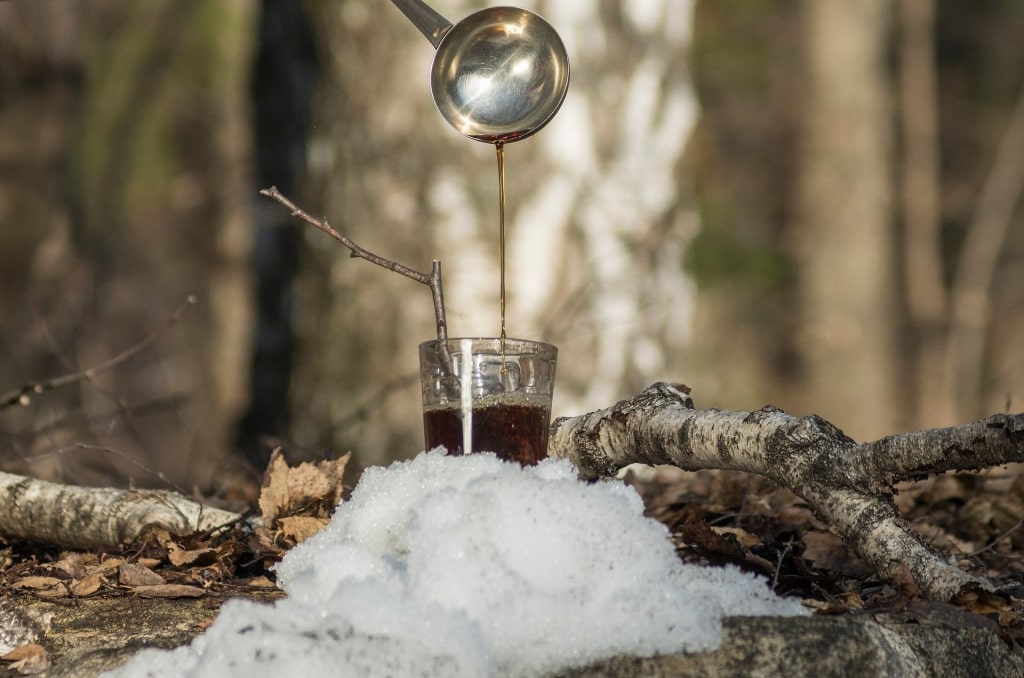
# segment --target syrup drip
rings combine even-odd
[[[506,251],[505,196],[504,147],[504,141],[497,141],[495,144],[497,160],[499,195],[499,236],[500,280],[499,299],[501,352],[502,360],[502,374],[505,370],[504,365],[506,330]]]

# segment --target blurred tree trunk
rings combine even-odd
[[[256,278],[256,316],[248,407],[237,427],[237,442],[242,452],[257,471],[266,467],[272,448],[288,435],[291,416],[289,397],[296,346],[294,322],[294,283],[299,267],[300,224],[268,202],[261,201],[257,210],[253,267]],[[251,80],[256,166],[254,191],[274,185],[287,195],[295,195],[305,174],[312,98],[319,70],[312,32],[303,3],[262,0],[258,44]]]
[[[703,405],[755,408],[766,402],[795,412],[800,378],[796,337],[799,319],[794,257],[786,246],[792,212],[802,80],[796,75],[803,67],[801,7],[798,3],[744,3],[742,10],[735,5],[708,0],[697,2],[693,54],[696,87],[701,104],[701,119],[688,152],[696,177],[701,229],[688,256],[688,267],[697,282],[697,310],[692,353],[696,359],[684,380],[700,389]]]
[[[188,293],[200,299],[199,312],[137,369],[113,375],[98,394],[92,387],[82,392],[86,412],[99,417],[111,406],[105,390],[129,404],[123,445],[180,478],[223,456],[233,415],[244,405],[251,304],[248,285],[249,230],[247,93],[246,88],[255,15],[251,3],[241,0],[175,2],[162,0],[140,4],[101,6],[91,15],[86,60],[86,94],[80,118],[73,187],[79,208],[78,246],[95,265],[92,318],[108,330],[101,343],[81,342],[76,353],[79,364],[95,363],[115,340],[142,334]],[[184,404],[135,427],[131,409],[170,393],[182,396]]]
[[[246,79],[255,13],[246,0],[122,3],[43,1],[32,3],[4,3],[2,8],[36,35],[23,49],[61,53],[60,44],[75,48],[66,57],[73,90],[34,90],[32,84],[43,61],[26,60],[22,95],[33,108],[4,107],[4,113],[23,112],[13,133],[30,141],[16,168],[30,168],[39,160],[51,165],[49,179],[29,188],[16,214],[4,214],[2,233],[49,240],[11,253],[34,292],[16,300],[22,324],[5,326],[5,333],[26,344],[18,358],[21,380],[43,379],[95,365],[136,343],[160,327],[190,293],[199,297],[200,309],[126,367],[85,380],[77,393],[72,388],[36,399],[7,419],[10,448],[17,450],[34,475],[47,475],[35,460],[44,456],[60,465],[64,476],[78,482],[110,482],[113,468],[143,484],[169,480],[186,483],[210,481],[226,447],[226,422],[244,404],[249,330],[248,255],[248,151]]]
[[[109,391],[127,405],[124,442],[116,442],[180,479],[225,456],[230,422],[246,401],[251,306],[248,266],[251,238],[246,193],[250,191],[247,79],[254,33],[254,7],[244,0],[188,1],[162,0],[127,6],[102,4],[91,14],[86,55],[86,91],[80,116],[73,179],[79,213],[77,241],[83,255],[95,263],[92,320],[106,330],[101,344],[83,340],[77,347],[77,362],[87,365],[98,361],[111,345],[145,333],[188,293],[199,297],[199,312],[136,369],[111,375],[111,380],[82,390],[85,412],[98,417],[110,409]],[[131,409],[169,394],[183,397],[183,405],[135,426]]]
[[[989,3],[939,3],[937,18],[939,85],[943,181],[942,188],[943,242],[949,294],[949,335],[946,362],[948,384],[955,398],[956,418],[967,417],[978,411],[1008,409],[1024,399],[1024,355],[1019,348],[1024,342],[1024,177],[1021,160],[1024,149],[1024,43],[1016,38],[1024,32],[1024,4],[1011,0],[999,0]]]
[[[844,430],[856,439],[874,438],[898,429],[902,392],[897,357],[895,253],[893,235],[893,131],[886,56],[892,9],[889,0],[823,0],[806,3],[807,86],[797,192],[794,249],[798,258],[802,317],[800,338],[806,367],[803,410],[842,419]]]
[[[904,234],[902,253],[908,328],[908,378],[911,391],[912,422],[919,427],[947,425],[956,419],[946,365],[948,306],[941,232],[941,173],[939,151],[939,104],[936,53],[936,9],[934,0],[899,0],[899,81],[900,109],[902,225]]]
[[[49,315],[82,282],[82,264],[71,255],[71,214],[65,177],[75,113],[82,96],[81,35],[81,6],[71,0],[58,3],[0,2],[0,316],[3,322],[0,344],[0,389],[14,386],[29,373],[50,374],[61,368],[52,339],[46,352],[46,335],[61,337],[68,320]],[[41,419],[26,410],[10,412],[0,422],[0,440],[8,453],[0,457],[7,469],[18,464],[15,454],[30,455],[32,445],[19,433],[35,428]]]
[[[636,390],[666,371],[682,374],[680,350],[687,340],[692,298],[681,264],[695,222],[686,207],[681,155],[695,117],[685,55],[690,33],[690,3],[680,0],[637,2],[556,1],[523,3],[546,17],[565,39],[572,64],[570,93],[556,119],[535,137],[506,147],[509,213],[508,334],[551,341],[561,347],[554,409],[561,414],[584,411]],[[309,151],[311,183],[306,206],[367,249],[425,271],[434,257],[443,260],[451,336],[496,336],[499,330],[497,180],[494,147],[462,138],[435,112],[429,89],[430,45],[396,8],[376,0],[311,2],[325,71]],[[349,257],[319,232],[306,233],[308,264],[300,295],[301,362],[297,366],[293,409],[303,412],[293,431],[301,445],[356,451],[359,463],[375,463],[422,449],[416,345],[435,334],[427,290]],[[488,3],[450,0],[434,7],[453,22]]]

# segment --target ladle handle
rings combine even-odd
[[[452,27],[452,23],[447,20],[427,5],[421,0],[391,0],[432,44],[435,50],[444,36]]]

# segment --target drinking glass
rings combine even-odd
[[[420,365],[426,450],[443,446],[451,456],[489,451],[504,459],[527,465],[535,464],[547,456],[547,444],[557,356],[557,347],[542,342],[508,338],[455,338],[443,341],[433,340],[420,344]]]

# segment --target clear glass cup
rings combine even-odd
[[[451,456],[489,451],[504,459],[527,465],[535,464],[547,456],[547,445],[557,354],[556,346],[540,342],[508,338],[454,338],[442,342],[434,340],[420,344],[420,368],[426,449],[443,446]]]

